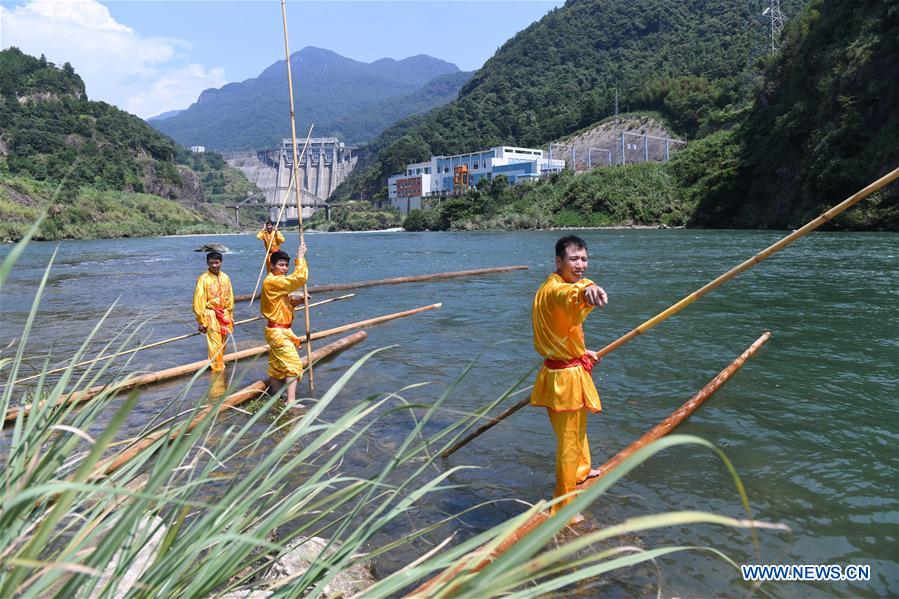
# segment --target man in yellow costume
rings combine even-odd
[[[269,366],[268,371],[272,393],[277,393],[286,382],[287,385],[287,400],[289,407],[295,404],[297,381],[302,377],[303,369],[297,349],[301,340],[291,329],[295,306],[304,302],[305,298],[291,298],[290,293],[302,288],[308,277],[308,268],[304,258],[307,250],[306,243],[301,243],[294,271],[288,276],[290,258],[288,254],[279,250],[270,256],[271,271],[263,281],[260,302],[261,313],[267,320],[264,334],[269,347]]]
[[[555,270],[539,288],[534,299],[532,316],[535,348],[545,359],[536,379],[531,396],[531,405],[545,407],[557,438],[556,461],[556,482],[554,497],[570,494],[580,482],[598,475],[600,471],[592,469],[589,445],[587,438],[587,412],[601,412],[600,398],[591,376],[592,368],[598,360],[597,353],[586,349],[582,324],[595,306],[604,307],[609,300],[605,291],[590,280],[583,277],[588,265],[587,244],[578,236],[567,236],[558,240],[555,247]],[[553,514],[573,499],[567,498],[552,507]],[[584,519],[579,515],[572,522]]]
[[[221,271],[222,254],[216,251],[207,253],[207,270],[198,277],[193,300],[193,309],[198,325],[198,330],[206,335],[211,370],[221,373],[224,369],[223,357],[227,336],[233,332],[233,313],[234,301],[231,283],[228,275]]]
[[[262,240],[268,254],[268,258],[266,262],[267,272],[272,273],[270,258],[272,254],[280,250],[281,245],[286,240],[281,232],[274,228],[274,224],[272,220],[267,220],[264,227],[257,235],[257,239]]]

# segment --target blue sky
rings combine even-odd
[[[54,63],[70,62],[84,79],[90,99],[103,100],[143,117],[189,106],[203,89],[253,77],[284,55],[279,1],[125,1],[99,2],[95,0],[0,0],[0,42],[3,48],[13,45],[34,56],[43,53]],[[399,59],[422,53],[454,63],[464,70],[477,70],[507,39],[564,2],[560,0],[430,1],[383,2],[379,1],[317,1],[287,0],[291,52],[310,45],[325,48],[366,63],[385,57]]]

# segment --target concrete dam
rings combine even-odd
[[[355,148],[347,146],[336,137],[310,138],[306,152],[300,159],[298,167],[298,177],[301,184],[303,215],[304,219],[311,217],[314,212],[326,206],[326,201],[334,191],[351,173],[358,159],[354,154]],[[270,219],[277,220],[281,205],[289,189],[290,193],[281,221],[286,224],[297,222],[297,213],[291,181],[293,155],[291,139],[284,139],[280,148],[258,151],[235,152],[223,154],[228,165],[242,171],[249,180],[262,190],[264,203],[269,206]],[[302,154],[304,140],[298,140],[298,153]]]

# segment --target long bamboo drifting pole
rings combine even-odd
[[[677,313],[707,293],[713,290],[774,254],[798,239],[810,233],[878,190],[899,178],[899,167],[866,187],[787,236],[712,281],[696,291],[688,295],[673,305],[596,352],[600,358],[604,356]],[[468,443],[529,403],[529,398],[524,398],[501,414],[491,420],[441,455],[447,457]]]
[[[168,380],[197,372],[208,365],[207,359],[131,378],[111,387],[107,385],[96,386],[89,389],[62,396],[57,403],[61,405],[67,403],[79,404],[89,400],[105,390],[112,392],[119,392]],[[316,340],[342,333],[349,330],[371,326],[392,320],[440,308],[442,304],[438,303],[422,307],[372,318],[324,330],[311,335],[312,340]],[[268,351],[268,345],[261,345],[255,347],[224,355],[223,360],[227,362],[258,356]],[[6,415],[5,424],[14,421],[21,410],[28,414],[32,409],[32,404],[9,409]],[[44,401],[38,405],[43,406]]]
[[[304,239],[301,192],[298,176],[298,156],[295,117],[295,110],[291,68],[285,0],[281,0],[282,19],[289,94],[293,165],[292,170],[292,179],[297,182],[294,186],[296,197],[299,239],[297,259],[299,259],[299,248],[303,245]],[[314,373],[312,365],[312,354],[310,314],[307,310],[304,314],[305,320],[306,342],[307,355],[310,365],[308,372],[308,383],[310,392],[314,392]],[[308,291],[306,281],[303,285],[303,297],[308,299]]]
[[[77,368],[137,352],[143,350],[156,347],[173,342],[204,334],[197,331],[192,333],[182,335],[148,344],[135,348],[77,363],[73,367]],[[29,376],[18,380],[13,384],[18,384],[39,378],[40,377],[58,373],[66,370],[71,366],[66,366]],[[321,305],[354,297],[355,294],[346,294],[335,298],[331,298],[310,304],[308,307],[316,307]],[[259,316],[233,322],[234,326],[260,320],[264,316]],[[305,305],[295,307],[295,311],[307,309]]]
[[[166,429],[153,432],[141,438],[118,455],[99,465],[96,471],[105,475],[109,475],[123,466],[156,441],[168,433],[173,440],[179,435],[190,431],[203,421],[215,408],[216,404],[209,404],[202,408],[185,428],[177,427],[177,430],[170,432]],[[315,362],[354,345],[362,341],[367,337],[367,332],[360,331],[325,346],[314,352],[311,357],[307,356],[301,359],[305,369]],[[227,397],[220,406],[216,415],[235,407],[266,392],[268,385],[263,381],[258,381]]]
[[[742,367],[744,363],[758,351],[771,337],[771,332],[765,332],[728,366],[720,372],[689,400],[665,419],[602,465],[598,476],[588,479],[575,487],[579,491],[585,490],[600,480],[627,458],[648,444],[667,435],[691,415]],[[548,512],[541,512],[536,514],[515,531],[491,552],[482,548],[459,561],[460,565],[447,570],[423,584],[412,592],[409,597],[421,598],[430,596],[436,586],[450,581],[464,569],[467,572],[475,572],[482,569],[549,518]],[[474,563],[473,568],[465,568],[464,564]],[[476,561],[478,553],[482,556],[481,561]],[[445,596],[452,596],[452,590]]]
[[[271,249],[273,243],[276,235],[272,235],[269,239],[263,261],[257,279],[252,296],[255,297],[264,273],[270,261]],[[292,177],[284,198],[281,203],[277,218],[274,224],[274,230],[276,230],[280,223],[289,197],[296,180]],[[310,127],[300,157],[301,161],[305,154],[311,138],[312,131],[314,127],[314,122]],[[252,306],[252,299],[250,303],[250,309]]]
[[[367,287],[429,281],[462,277],[483,275],[528,269],[530,267],[523,265],[514,265],[516,266],[496,267],[457,271],[398,277],[376,280],[368,280],[348,283],[321,285],[308,288],[308,293],[314,293],[349,290]],[[256,298],[254,294],[235,295],[235,302],[248,301]]]

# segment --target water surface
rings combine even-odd
[[[879,233],[817,233],[754,268],[606,358],[594,373],[605,411],[589,420],[594,463],[601,463],[675,410],[767,329],[775,335],[768,345],[677,432],[699,435],[723,448],[743,477],[756,518],[788,524],[792,531],[761,534],[761,563],[871,564],[872,580],[866,583],[774,583],[765,587],[777,597],[899,595],[897,479],[899,324],[897,320],[899,236]],[[424,381],[433,383],[405,394],[411,400],[429,403],[473,360],[477,362],[452,397],[438,424],[452,421],[452,410],[471,411],[493,398],[539,363],[530,341],[530,304],[535,290],[552,268],[553,231],[551,232],[309,234],[311,285],[510,264],[527,264],[531,270],[481,277],[357,290],[356,298],[313,309],[312,324],[318,329],[441,301],[444,308],[369,329],[369,340],[315,369],[317,386],[323,390],[369,349],[397,345],[373,357],[334,406],[339,412],[364,397]],[[196,277],[205,267],[203,255],[192,250],[205,241],[219,241],[232,248],[223,265],[238,293],[251,291],[259,269],[259,241],[248,235],[61,242],[48,282],[28,367],[39,370],[42,356],[52,352],[55,364],[72,353],[112,303],[117,302],[98,336],[103,341],[144,321],[135,341],[149,341],[194,331],[190,302]],[[591,315],[585,328],[589,347],[599,348],[784,235],[780,231],[606,230],[582,232],[591,249],[590,275],[609,292],[610,306]],[[446,495],[419,515],[416,524],[490,499],[517,498],[531,502],[552,495],[554,439],[544,411],[530,408],[522,410],[444,463],[482,466],[454,477],[467,488]],[[745,518],[727,471],[709,451],[677,447],[640,467],[593,507],[591,516],[604,525],[651,512],[697,509]],[[731,567],[705,554],[683,552],[661,561],[663,596],[738,596],[744,587]],[[55,243],[32,243],[2,291],[0,338],[4,344],[17,337]],[[713,545],[739,562],[756,562],[748,533],[706,526],[644,534],[636,541],[646,548],[666,543]],[[204,358],[205,342],[199,337],[141,353],[131,364],[145,371]],[[385,421],[376,428],[368,454],[354,456],[351,467],[374,471],[391,447],[408,433],[401,421]],[[136,430],[184,385],[178,381],[147,390],[129,425]],[[473,513],[461,535],[476,533],[520,512],[520,505],[506,501]],[[656,595],[650,586],[636,585],[625,571],[603,589],[608,596]],[[412,559],[449,533],[445,530],[378,565],[386,570]],[[262,328],[245,324],[234,337],[240,347],[262,343]],[[264,376],[265,359],[250,362],[248,376]],[[235,317],[251,316],[243,303]],[[288,235],[287,248],[296,246],[296,235]]]

